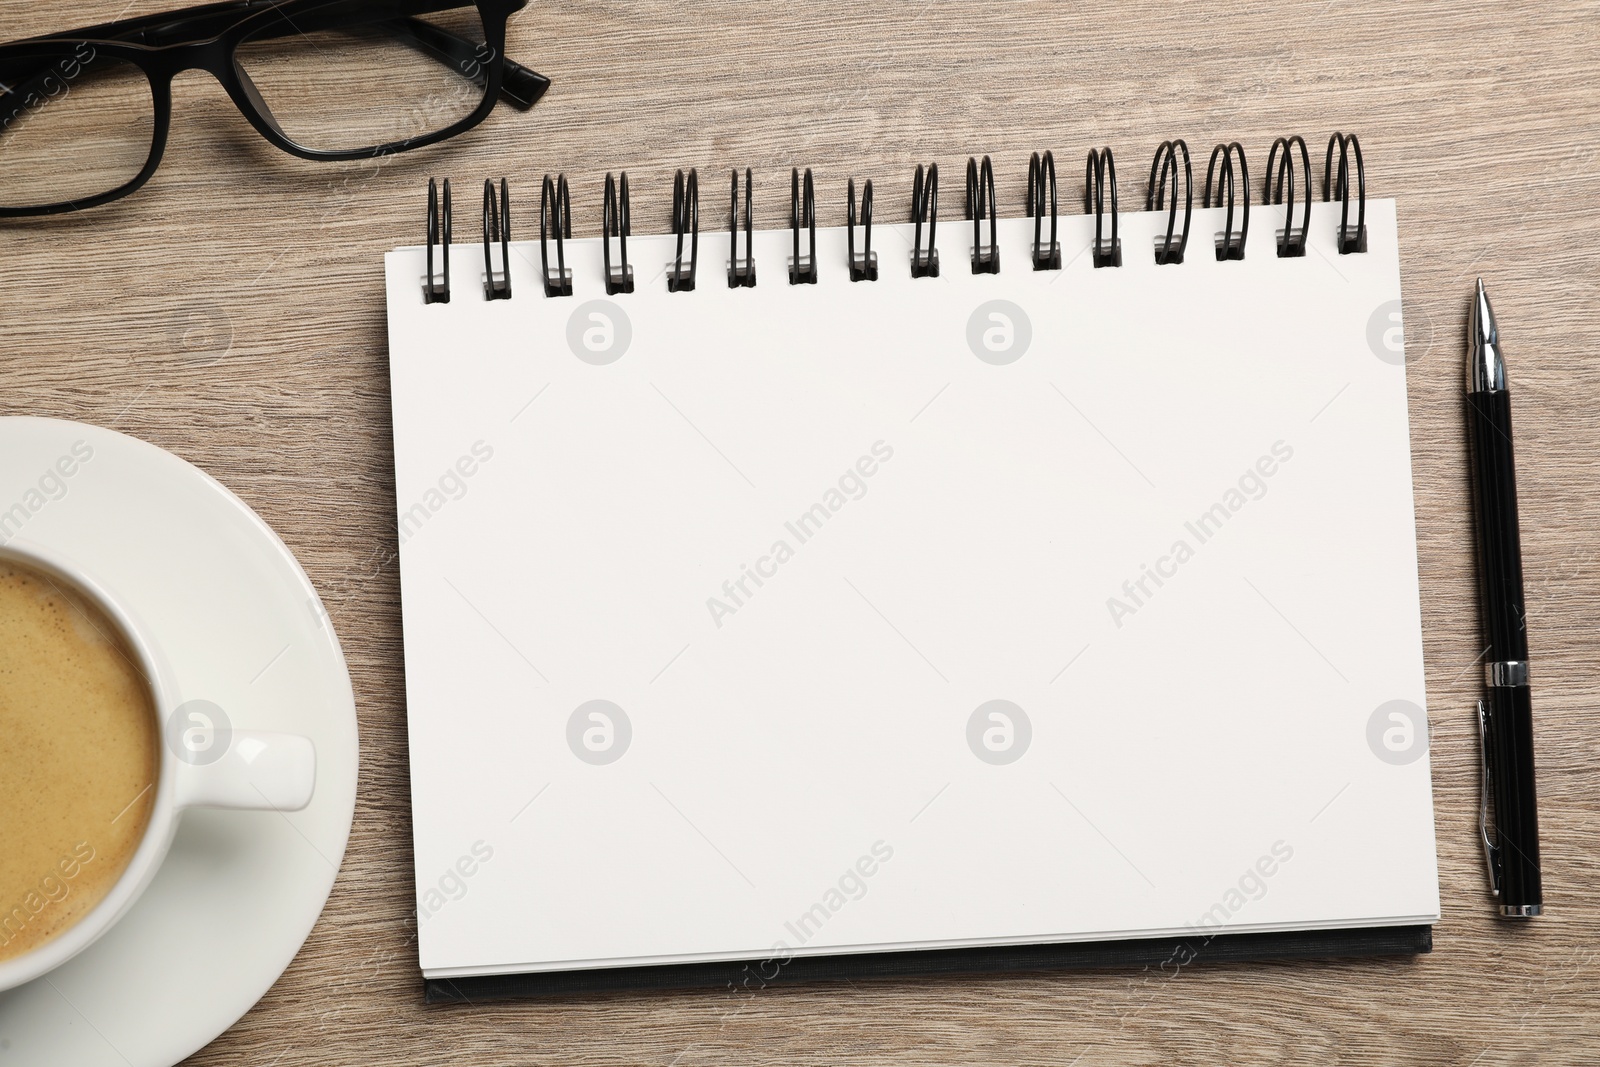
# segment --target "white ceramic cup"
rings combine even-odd
[[[205,709],[215,706],[192,700],[186,703],[153,637],[122,600],[70,560],[44,547],[15,540],[0,545],[0,562],[45,575],[98,607],[117,627],[150,685],[158,738],[159,766],[151,812],[144,835],[127,866],[104,899],[71,927],[20,956],[0,962],[0,992],[42,976],[85,950],[127,913],[152,880],[171,846],[182,811],[195,807],[255,810],[299,811],[309,804],[314,790],[316,764],[314,744],[303,736],[219,728]],[[0,907],[13,908],[17,902],[0,900]],[[0,923],[10,914],[0,911]]]

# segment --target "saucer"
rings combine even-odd
[[[69,1064],[79,1067],[169,1067],[205,1046],[244,1015],[283,973],[312,929],[332,889],[352,826],[357,779],[357,722],[352,688],[340,646],[311,583],[287,547],[241,500],[203,472],[157,447],[105,429],[47,418],[0,417],[0,539],[42,545],[72,558],[119,593],[159,641],[186,699],[205,698],[223,707],[235,728],[305,734],[317,747],[317,777],[312,804],[299,813],[192,810],[184,815],[169,855],[146,893],[111,931],[72,961],[31,983],[0,995],[0,1067]]]

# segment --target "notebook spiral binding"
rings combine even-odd
[[[1184,140],[1164,141],[1157,149],[1148,183],[1145,211],[1161,211],[1169,180],[1171,185],[1171,203],[1165,237],[1158,242],[1155,252],[1155,262],[1159,265],[1182,264],[1189,235],[1193,204],[1192,171],[1189,150]],[[1181,234],[1174,248],[1173,240],[1178,204],[1177,158],[1180,152],[1183,160],[1185,200],[1184,222]]]
[[[698,253],[699,215],[698,179],[696,170],[691,169],[686,176],[681,169],[675,174],[672,212],[673,230],[676,240],[676,258],[668,274],[667,283],[669,292],[687,292],[695,289]],[[690,242],[688,267],[684,266],[684,240],[688,235]]]
[[[848,180],[847,191],[848,198],[847,221],[847,255],[849,266],[849,276],[852,282],[878,280],[878,258],[871,248],[872,232],[873,186],[871,179],[866,180],[860,202],[860,211],[864,236],[862,253],[858,256],[855,249],[855,237],[857,225],[857,206],[855,182],[853,177]]]
[[[512,295],[509,263],[510,223],[510,206],[507,180],[501,177],[498,194],[492,181],[486,180],[484,184],[483,211],[483,234],[485,267],[484,290],[486,300],[509,299]],[[495,271],[492,252],[495,243],[500,245],[500,271]]]
[[[746,167],[744,182],[744,218],[745,254],[742,260],[738,254],[738,237],[737,230],[740,183],[737,169],[732,170],[730,220],[730,254],[728,270],[728,283],[730,288],[755,287],[757,283],[756,266],[753,250],[753,179],[751,170]]]
[[[564,174],[554,181],[548,174],[544,177],[541,195],[540,224],[541,266],[546,297],[573,296],[572,272],[565,264],[564,243],[571,235],[570,189]],[[553,231],[556,251],[556,269],[552,272],[549,262],[549,238]]]
[[[1341,201],[1342,207],[1338,246],[1339,254],[1365,253],[1366,248],[1365,203],[1366,197],[1364,167],[1359,142],[1353,134],[1347,135],[1336,131],[1329,140],[1324,173],[1324,202],[1335,196]],[[1352,153],[1355,159],[1359,206],[1356,228],[1352,233],[1349,228],[1349,157]],[[1335,184],[1330,184],[1330,176],[1336,145],[1338,150],[1339,168]]]
[[[1032,259],[1034,271],[1061,269],[1061,254],[1058,239],[1058,201],[1056,172],[1052,151],[1046,150],[1042,155],[1036,151],[1030,158],[1026,211],[1034,219],[1034,237],[1032,249]],[[1050,216],[1049,241],[1047,245],[1041,240],[1045,199],[1047,192]]]
[[[793,233],[793,253],[789,267],[789,284],[816,284],[818,280],[818,264],[815,250],[816,230],[815,196],[813,174],[810,168],[805,169],[803,185],[798,168],[793,168],[791,175],[791,226]],[[800,251],[800,235],[803,226],[809,233],[806,255],[802,257]]]
[[[1224,186],[1226,191],[1226,213],[1224,230],[1216,237],[1216,258],[1220,261],[1243,260],[1249,222],[1250,197],[1248,173],[1245,152],[1239,141],[1217,145],[1213,150],[1209,161],[1202,203],[1207,209],[1223,206]],[[1236,205],[1236,188],[1242,190],[1242,204],[1240,228],[1236,236],[1233,229]],[[1238,160],[1238,179],[1236,187],[1233,160],[1236,153]],[[1216,201],[1212,199],[1214,174],[1216,178]]]
[[[1093,246],[1092,265],[1097,268],[1122,266],[1121,246],[1118,234],[1118,204],[1115,168],[1111,148],[1107,148],[1093,149],[1087,155],[1085,185],[1085,211],[1095,215],[1095,234]],[[1108,191],[1109,197],[1110,231],[1109,241],[1105,239],[1104,228]]]
[[[424,303],[448,303],[450,299],[449,253],[452,240],[452,213],[450,181],[444,180],[442,208],[438,181],[430,178],[428,192],[426,275],[423,281]],[[441,248],[442,268],[440,273],[435,272],[435,245]]]
[[[631,213],[628,176],[624,171],[620,179],[620,200],[618,183],[614,175],[607,173],[603,204],[603,256],[607,296],[634,292],[634,274],[627,255],[627,239],[631,232]],[[619,266],[613,267],[611,257],[611,243],[615,236],[619,246]]]
[[[1283,259],[1306,255],[1313,190],[1309,150],[1303,136],[1277,137],[1269,151],[1261,202],[1283,209],[1283,227],[1275,233],[1275,251]],[[1156,237],[1152,253],[1158,266],[1184,263],[1194,208],[1192,161],[1185,140],[1161,142],[1152,161],[1143,210],[1168,212],[1165,233]],[[1200,206],[1225,209],[1223,228],[1214,238],[1217,261],[1243,260],[1250,221],[1251,191],[1245,148],[1236,141],[1216,144],[1208,160]],[[1329,140],[1324,166],[1322,201],[1342,203],[1335,247],[1342,256],[1367,252],[1365,169],[1360,142],[1354,134],[1336,131]],[[565,260],[565,242],[571,239],[571,194],[566,175],[544,176],[540,210],[540,263],[546,297],[573,296],[573,274]],[[1109,147],[1089,151],[1085,166],[1084,210],[1096,218],[1091,260],[1095,268],[1122,266],[1115,164]],[[1032,270],[1061,270],[1064,264],[1058,233],[1058,191],[1053,153],[1047,151],[1030,156],[1025,207],[1033,223]],[[602,208],[605,287],[609,296],[635,292],[635,275],[626,250],[631,231],[630,183],[625,173],[606,176]],[[973,224],[972,273],[999,273],[998,212],[993,165],[988,156],[967,162],[966,219]],[[694,169],[675,174],[671,220],[677,253],[665,272],[669,292],[693,292],[696,282],[699,230],[698,176]],[[512,299],[509,260],[511,213],[507,180],[484,182],[484,299]],[[450,303],[451,182],[429,179],[425,271],[422,286],[424,303]],[[910,215],[914,236],[908,264],[911,278],[939,277],[937,163],[915,166]],[[817,284],[815,179],[811,170],[791,169],[792,255],[787,266],[790,285]],[[731,173],[728,279],[730,289],[756,286],[756,265],[753,247],[753,173],[746,167],[742,182],[737,169]],[[873,181],[864,181],[858,201],[855,177],[847,181],[847,270],[851,282],[878,280],[880,256],[872,249]],[[743,256],[739,252],[741,186],[743,194]],[[1181,160],[1182,224],[1178,222]],[[1049,212],[1048,241],[1044,230],[1046,205]],[[802,229],[808,236],[802,255]]]
[[[914,242],[911,259],[911,274],[913,278],[938,277],[940,272],[938,252],[936,246],[936,233],[938,202],[938,166],[933,162],[925,171],[921,164],[917,165],[914,176],[911,213],[914,226]],[[928,240],[925,251],[922,244],[922,228],[926,223]]]
[[[1280,258],[1304,257],[1306,250],[1311,202],[1309,153],[1303,137],[1297,135],[1287,138],[1280,137],[1273,142],[1268,156],[1264,201],[1274,204],[1287,204],[1284,227],[1277,235],[1277,253]],[[1301,163],[1300,171],[1303,184],[1303,209],[1301,223],[1297,229],[1293,224],[1294,208],[1296,197],[1292,149],[1298,146]]]
[[[992,164],[989,156],[984,156],[980,167],[975,157],[969,157],[966,178],[966,216],[973,224],[972,274],[988,273],[998,274],[1000,270],[999,249],[997,237],[998,208]],[[989,241],[986,246],[982,239],[982,224],[986,216],[989,224]]]

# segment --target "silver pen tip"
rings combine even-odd
[[[1481,277],[1479,276],[1471,309],[1469,331],[1469,354],[1467,370],[1467,391],[1472,392],[1498,391],[1506,388],[1505,370],[1498,337],[1497,323]]]

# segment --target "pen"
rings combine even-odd
[[[1510,398],[1496,322],[1480,277],[1471,311],[1466,389],[1471,475],[1478,551],[1481,616],[1486,643],[1485,694],[1478,704],[1483,775],[1480,826],[1491,891],[1499,900],[1499,913],[1504,918],[1526,919],[1542,914],[1542,897],[1524,597],[1515,481]]]

